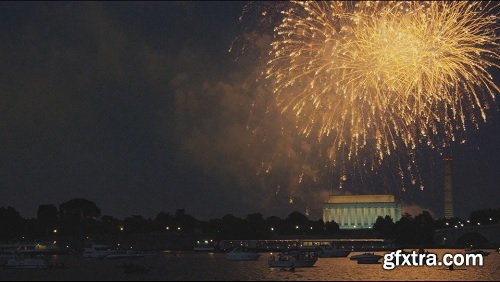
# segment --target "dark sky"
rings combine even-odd
[[[321,204],[328,194],[328,188],[289,187],[285,184],[277,190],[255,175],[261,149],[249,149],[249,134],[246,128],[250,106],[258,89],[254,86],[257,58],[238,59],[227,50],[242,31],[239,20],[244,4],[239,2],[109,3],[4,3],[0,4],[0,191],[0,206],[15,206],[24,216],[33,217],[39,204],[58,204],[73,198],[86,198],[96,202],[105,214],[121,217],[133,214],[152,216],[161,211],[171,212],[178,208],[185,208],[187,212],[203,219],[231,213],[242,216],[254,212],[284,216],[294,210],[310,209],[313,219],[320,216]],[[495,109],[490,111],[488,123],[471,134],[471,142],[454,146],[456,213],[465,217],[471,210],[499,207],[500,185],[500,113]],[[428,208],[437,215],[442,213],[441,166],[433,158],[423,170],[429,187],[423,192],[396,193],[407,206]],[[265,51],[267,37],[261,34],[254,43]],[[292,205],[288,203],[290,192],[297,198]]]

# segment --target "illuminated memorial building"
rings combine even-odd
[[[401,216],[401,207],[400,203],[396,202],[394,195],[347,195],[345,196],[330,196],[328,202],[324,204],[323,213],[323,221],[326,222],[334,221],[338,224],[340,229],[364,229],[371,228],[376,221],[377,217],[380,216],[384,217],[388,215],[392,218],[394,222],[398,221]]]

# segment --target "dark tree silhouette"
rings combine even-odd
[[[46,236],[54,229],[56,228],[59,220],[58,216],[58,212],[57,208],[53,205],[40,205],[37,212],[37,218],[38,228],[43,235]]]
[[[84,199],[74,199],[60,205],[58,212],[54,205],[39,205],[36,219],[23,219],[13,207],[0,207],[0,240],[54,240],[66,242],[70,241],[75,249],[79,249],[87,238],[99,240],[113,240],[126,238],[129,233],[147,233],[156,232],[174,233],[179,237],[197,237],[201,239],[211,238],[215,240],[230,239],[238,240],[253,239],[267,239],[296,236],[313,236],[338,234],[342,236],[349,236],[351,231],[340,230],[336,222],[330,222],[324,223],[321,219],[314,221],[297,211],[291,213],[284,219],[274,216],[264,219],[263,215],[259,213],[248,214],[244,219],[230,214],[218,219],[214,219],[207,221],[200,221],[190,215],[183,209],[176,210],[174,215],[165,212],[161,212],[153,219],[136,215],[130,216],[122,220],[109,216],[104,216],[100,218],[101,212],[95,203]],[[472,212],[467,222],[459,218],[434,220],[429,212],[425,211],[414,217],[405,213],[398,222],[394,222],[389,216],[377,218],[372,230],[360,230],[371,236],[375,234],[386,239],[392,239],[401,247],[418,247],[433,246],[433,234],[436,229],[449,228],[460,225],[494,224],[500,219],[500,209],[489,209]],[[473,232],[460,238],[459,246],[464,245],[482,245],[485,240]],[[52,231],[57,228],[57,232]]]
[[[415,239],[415,243],[425,244],[429,244],[433,243],[433,233],[435,224],[435,220],[432,217],[429,212],[424,210],[421,214],[417,215],[414,219],[414,224],[416,228],[416,235],[419,237]]]
[[[381,216],[379,216],[373,226],[374,231],[380,234],[385,238],[389,239],[393,239],[394,237],[395,225],[391,217],[389,216],[385,216],[385,218]]]
[[[488,224],[498,223],[500,219],[500,208],[498,209],[489,209],[472,212],[469,219],[474,222],[478,222],[483,225]]]
[[[246,228],[248,233],[256,239],[264,239],[268,237],[269,235],[269,230],[265,228],[266,226],[265,221],[262,214],[258,213],[253,213],[255,214],[249,214],[245,220],[246,222]]]
[[[124,221],[123,227],[125,232],[136,233],[145,233],[154,231],[153,222],[150,220],[146,219],[139,215],[132,215],[134,216],[127,217]]]
[[[299,212],[295,211],[291,213],[290,213],[286,219],[285,218],[285,223],[287,231],[291,234],[301,234],[305,232],[309,229],[310,223],[309,219],[304,215]]]
[[[95,203],[85,199],[73,199],[60,205],[59,209],[60,219],[60,229],[58,233],[59,235],[71,237],[74,241],[80,240],[80,241],[92,234],[98,233],[99,229],[97,219],[102,213]]]
[[[180,232],[189,233],[193,232],[197,226],[198,225],[198,221],[192,216],[186,213],[184,209],[179,209],[177,210],[176,210],[174,218],[176,226],[175,225],[175,230]]]
[[[334,221],[329,221],[331,222],[324,223],[324,233],[328,235],[334,234],[339,232],[339,225]]]
[[[101,216],[101,211],[94,202],[84,199],[73,199],[60,205],[59,209],[60,217],[65,220],[74,220],[79,221],[85,218],[93,218],[95,219]]]
[[[284,230],[283,222],[282,221],[279,217],[273,216],[269,216],[265,221],[266,227],[269,231],[270,229],[271,233],[271,236],[274,236],[278,234]],[[274,229],[271,231],[271,228]]]
[[[175,225],[175,220],[169,213],[159,212],[154,221],[155,226],[156,230],[161,231],[172,231]]]
[[[5,240],[9,240],[18,239],[21,237],[25,223],[24,219],[23,219],[15,209],[11,207],[6,208],[2,207],[0,209],[0,239]]]
[[[59,218],[58,217],[58,212],[57,208],[53,205],[40,205],[37,212],[37,219],[40,223],[55,226],[57,223]]]
[[[223,216],[221,223],[221,239],[245,239],[249,238],[249,237],[245,229],[245,221],[242,219],[234,216],[230,214]]]

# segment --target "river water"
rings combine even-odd
[[[460,267],[450,271],[442,267],[400,267],[390,271],[382,269],[382,264],[360,265],[348,258],[320,258],[313,268],[298,268],[293,272],[283,271],[279,269],[270,269],[267,265],[268,253],[263,253],[258,261],[239,262],[227,261],[224,254],[184,252],[166,253],[157,256],[134,259],[134,263],[149,267],[150,271],[144,274],[125,274],[122,265],[131,261],[129,260],[89,260],[76,256],[52,256],[52,263],[65,263],[66,269],[30,270],[0,270],[0,280],[162,280],[303,280],[447,280],[487,280],[500,281],[500,254],[490,249],[490,255],[485,258],[484,267]],[[441,258],[444,253],[456,253],[460,250],[430,250]]]

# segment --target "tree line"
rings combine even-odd
[[[125,234],[132,234],[160,232],[209,236],[215,240],[232,239],[270,239],[279,236],[328,236],[338,234],[343,232],[335,222],[324,222],[320,220],[311,220],[303,214],[295,211],[284,218],[272,216],[266,218],[260,213],[250,214],[243,218],[229,214],[219,218],[206,221],[199,220],[189,214],[183,209],[177,209],[174,214],[161,212],[153,218],[145,218],[139,215],[134,215],[121,219],[106,215],[101,215],[101,209],[94,203],[85,199],[74,199],[57,206],[51,205],[39,205],[36,218],[25,219],[12,207],[0,207],[0,241],[10,241],[48,239],[65,237],[70,238],[111,238]],[[442,228],[456,228],[464,224],[488,224],[497,223],[500,216],[500,209],[490,209],[473,212],[466,221],[458,218],[450,219],[434,219],[429,212],[425,211],[414,217],[408,214],[404,214],[401,219],[396,222],[388,216],[378,218],[372,229],[368,231],[371,236],[382,238],[391,239],[400,244],[432,244],[434,230]]]

